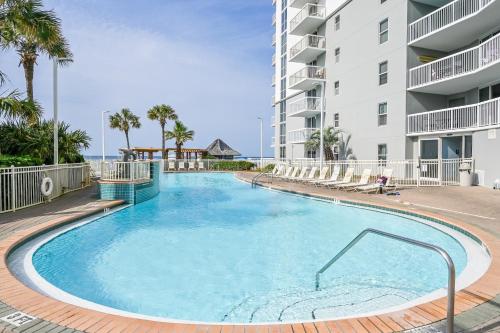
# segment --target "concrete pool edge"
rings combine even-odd
[[[72,221],[62,222],[56,219],[47,223],[47,226],[41,225],[14,234],[0,243],[0,250],[3,254],[3,260],[0,265],[0,280],[5,281],[0,288],[0,301],[45,320],[75,329],[93,331],[101,324],[105,326],[115,325],[128,327],[133,324],[139,327],[147,327],[156,326],[162,328],[190,329],[194,326],[211,328],[219,327],[223,324],[201,324],[161,323],[148,320],[112,315],[63,303],[37,293],[26,287],[12,275],[6,265],[6,256],[18,245],[27,239],[32,238],[47,230]],[[280,327],[285,330],[296,325],[315,326],[317,331],[321,331],[321,327],[328,327],[328,325],[349,325],[353,327],[359,324],[365,327],[371,323],[377,327],[384,327],[396,331],[426,325],[444,318],[446,299],[439,299],[432,302],[401,311],[376,316],[334,321],[318,321],[293,324],[253,324],[230,324],[226,326],[273,327]],[[494,275],[499,273],[498,261],[499,247],[498,242],[486,233],[469,226],[457,225],[438,216],[430,216],[425,213],[420,213],[421,217],[436,219],[449,225],[453,225],[469,232],[486,245],[492,258],[492,262],[489,269],[480,279],[464,290],[457,293],[457,314],[487,301],[493,298],[500,291],[493,281],[488,281],[488,275]],[[83,216],[74,216],[73,221],[81,218]],[[385,208],[375,205],[368,204],[377,208]]]

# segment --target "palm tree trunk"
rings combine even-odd
[[[127,149],[130,150],[130,145],[128,131],[125,131],[126,140],[127,144]]]
[[[325,160],[328,161],[332,161],[334,159],[334,155],[332,150],[331,147],[326,147],[324,148]]]
[[[36,59],[36,57],[24,57],[22,63],[24,71],[26,84],[26,91],[28,99],[28,100],[32,101],[34,100],[33,85],[34,70],[34,66]]]
[[[163,124],[161,125],[162,129],[162,159],[166,159],[165,156],[166,155],[165,152],[165,124]]]
[[[178,160],[182,159],[182,152],[181,154],[182,145],[176,143],[176,159],[180,159]]]

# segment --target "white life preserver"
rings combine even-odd
[[[51,178],[47,177],[44,177],[41,184],[41,193],[46,197],[51,195],[53,191],[53,182]]]

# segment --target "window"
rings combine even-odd
[[[388,80],[388,63],[389,62],[385,61],[379,64],[379,85],[383,85],[387,84]]]
[[[286,147],[280,147],[280,158],[282,159],[286,159]]]
[[[488,100],[489,98],[489,91],[490,87],[486,87],[479,90],[479,102],[483,102]]]
[[[340,28],[340,15],[337,15],[334,20],[336,21],[334,21],[335,23],[335,31],[338,31]]]
[[[334,116],[334,128],[339,128],[340,126],[340,117],[339,113],[335,113]]]
[[[387,102],[383,102],[378,105],[378,126],[383,126],[387,125]]]
[[[340,60],[340,48],[336,48],[335,51],[335,61],[337,64]]]
[[[389,27],[388,18],[385,19],[379,23],[379,44],[382,44],[388,41],[389,33]]]
[[[378,147],[378,157],[379,165],[384,166],[386,165],[387,159],[387,145],[385,144],[379,144]]]
[[[339,95],[340,86],[340,82],[338,81],[337,80],[334,84],[334,93],[335,95]]]
[[[311,158],[315,159],[316,157],[316,150],[307,150],[307,158]]]
[[[312,118],[308,118],[304,119],[306,120],[306,128],[317,128],[317,122],[316,117],[310,117]]]

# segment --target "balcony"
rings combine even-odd
[[[315,4],[307,3],[300,11],[290,22],[290,34],[295,35],[303,35],[314,32],[319,26],[325,22],[325,7]]]
[[[275,32],[272,36],[272,46],[275,46],[276,44],[276,34]]]
[[[272,101],[271,106],[274,107],[276,103],[275,97],[276,98],[274,94],[272,97]]]
[[[290,61],[294,62],[305,63],[309,63],[317,58],[317,57],[326,52],[326,41],[325,37],[314,35],[306,35],[296,44],[290,49]]]
[[[271,143],[270,147],[273,148],[275,147],[275,144],[276,138],[274,137],[271,138]]]
[[[311,1],[309,0],[290,0],[289,3],[289,7],[294,8],[300,9],[304,7],[304,5]]]
[[[274,127],[272,128],[276,127],[276,118],[277,117],[273,116],[271,118],[271,127]]]
[[[310,138],[313,133],[319,129],[316,128],[304,128],[300,129],[291,131],[288,132],[288,143],[293,143],[298,144],[307,142]]]
[[[317,97],[305,97],[294,102],[290,104],[287,110],[287,117],[311,117],[316,115],[321,112],[321,98]]]
[[[274,87],[276,84],[276,75],[274,74],[273,73],[271,86]]]
[[[302,69],[289,77],[289,88],[292,89],[307,91],[312,89],[316,86],[321,84],[326,81],[326,71],[324,67],[312,66],[307,66]]]
[[[276,54],[273,54],[272,57],[272,66],[274,67],[276,64]]]
[[[461,47],[476,39],[478,35],[493,28],[498,25],[500,8],[500,0],[455,0],[429,14],[410,24],[408,28],[408,35],[409,45],[424,48],[443,51],[447,52]]]
[[[276,14],[273,14],[272,19],[272,26],[276,26]]]
[[[440,110],[408,115],[408,136],[414,136],[430,134],[448,133],[481,130],[500,127],[500,98],[496,98],[485,102],[453,108],[444,109]]]
[[[411,91],[446,95],[466,91],[482,84],[496,80],[500,75],[500,34],[477,46],[414,68],[409,71],[409,90]]]

